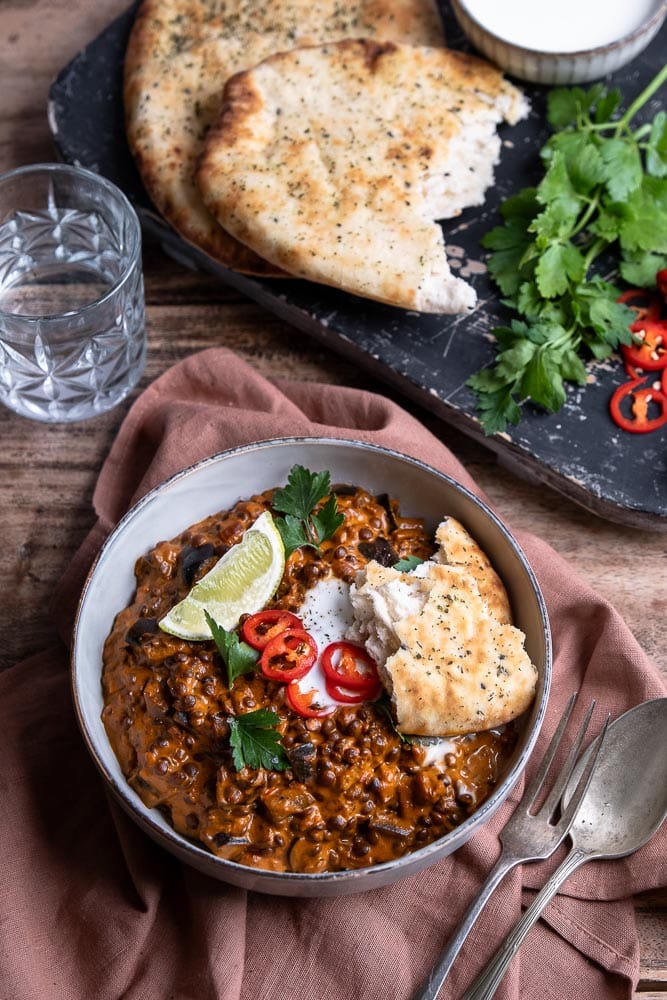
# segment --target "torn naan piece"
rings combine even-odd
[[[144,184],[155,206],[182,236],[231,269],[259,275],[276,275],[280,271],[222,229],[206,209],[193,179],[206,132],[220,109],[224,85],[229,77],[260,62],[269,55],[301,45],[311,45],[352,37],[367,37],[437,46],[444,44],[441,20],[434,0],[350,0],[344,4],[335,0],[200,0],[143,0],[131,31],[124,66],[124,98],[127,138]]]
[[[227,82],[221,114],[208,132],[197,176],[204,201],[219,223],[255,252],[290,274],[408,309],[438,313],[467,313],[477,299],[472,285],[450,273],[442,229],[435,220],[456,217],[465,207],[482,204],[501,150],[496,128],[504,120],[513,124],[526,114],[528,106],[522,94],[486,61],[455,51],[362,39],[280,53]]]
[[[482,598],[474,577],[466,569],[429,562],[421,574],[401,572],[372,562],[359,574],[350,594],[357,622],[350,637],[363,642],[376,661],[384,685],[392,699],[397,728],[404,733],[425,736],[459,735],[494,728],[520,716],[533,703],[538,675],[524,648],[524,634],[512,625],[498,621]]]
[[[474,539],[470,536],[461,523],[452,517],[446,517],[437,528],[435,538],[439,548],[432,560],[443,564],[465,568],[474,578],[477,584],[482,598],[486,603],[491,614],[501,623],[511,623],[512,619],[510,603],[505,587],[493,567],[490,560]]]

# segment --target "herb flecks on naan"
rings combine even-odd
[[[499,122],[517,122],[528,111],[524,97],[493,66],[472,56],[445,49],[387,43],[382,45],[363,39],[281,53],[227,82],[223,110],[208,134],[197,178],[205,201],[222,226],[262,256],[292,274],[395,305],[427,312],[460,313],[471,309],[477,300],[472,287],[449,271],[441,226],[433,220],[455,217],[465,207],[482,204],[500,154]]]
[[[267,275],[278,271],[224,231],[207,212],[192,178],[208,127],[219,110],[227,78],[262,61],[269,55],[301,45],[314,45],[352,36],[408,41],[417,45],[440,45],[444,43],[440,18],[434,0],[352,0],[344,4],[335,0],[210,0],[143,0],[133,27],[126,54],[124,96],[128,139],[144,184],[156,207],[182,236],[234,270]]]

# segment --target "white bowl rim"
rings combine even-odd
[[[595,56],[599,56],[617,49],[623,48],[638,39],[667,15],[667,0],[663,0],[655,12],[632,31],[608,43],[590,48],[564,51],[547,51],[524,46],[504,36],[498,34],[489,28],[470,11],[466,0],[452,0],[452,4],[455,9],[458,5],[474,25],[485,34],[518,53],[546,60],[564,60]]]
[[[393,449],[361,440],[331,437],[288,436],[267,439],[227,449],[199,461],[175,473],[152,488],[129,508],[105,540],[88,572],[78,603],[72,637],[70,678],[77,721],[87,747],[99,771],[126,810],[139,825],[150,829],[159,843],[168,841],[185,852],[190,852],[207,867],[213,866],[243,874],[251,872],[258,883],[255,891],[262,891],[261,882],[310,885],[352,882],[394,870],[412,862],[420,870],[439,859],[443,842],[447,837],[462,838],[460,847],[467,841],[466,833],[472,825],[476,829],[485,823],[485,818],[495,812],[501,798],[506,798],[522,773],[538,738],[546,712],[552,677],[552,645],[550,624],[545,601],[534,573],[520,545],[487,503],[452,477],[421,460]],[[310,873],[288,872],[250,867],[219,857],[170,828],[167,833],[153,818],[153,810],[144,804],[138,806],[128,794],[129,784],[117,782],[100,757],[87,727],[78,691],[77,650],[81,612],[96,569],[106,550],[129,523],[167,487],[203,468],[233,456],[278,446],[311,444],[321,446],[342,446],[368,450],[413,465],[443,481],[481,508],[514,552],[527,576],[535,596],[544,633],[544,664],[541,699],[537,707],[533,707],[534,719],[526,743],[511,768],[486,800],[462,823],[444,836],[410,853],[381,864],[332,872]],[[438,855],[432,863],[428,860],[430,855]]]

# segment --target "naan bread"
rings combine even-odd
[[[439,547],[438,551],[433,558],[437,562],[465,568],[476,581],[481,597],[485,601],[490,612],[500,623],[511,623],[512,619],[509,599],[504,586],[486,554],[468,533],[460,522],[452,517],[446,517],[436,529],[435,540]]]
[[[421,573],[405,573],[371,562],[359,573],[350,593],[357,623],[349,637],[363,642],[378,665],[382,681],[391,696],[398,730],[405,733],[426,736],[458,735],[493,728],[520,716],[530,705],[535,695],[537,672],[523,646],[525,635],[513,625],[498,621],[481,595],[475,578],[467,569],[430,562]]]
[[[501,149],[496,127],[504,119],[513,124],[528,111],[524,98],[493,66],[479,59],[450,50],[361,40],[293,50],[271,57],[253,69],[233,77],[226,85],[222,112],[208,133],[197,179],[206,204],[222,226],[269,261],[292,274],[395,305],[430,312],[467,312],[477,300],[473,288],[449,272],[441,227],[433,220],[454,217],[465,207],[482,203]]]
[[[192,178],[207,129],[219,110],[224,84],[230,76],[265,59],[269,55],[301,45],[317,44],[349,37],[370,37],[411,42],[417,45],[440,45],[444,43],[441,23],[435,0],[349,0],[343,4],[334,0],[143,0],[132,30],[126,54],[124,97],[128,140],[147,191],[157,208],[184,237],[232,269],[262,275],[279,273],[275,266],[267,263],[220,228],[206,210]]]

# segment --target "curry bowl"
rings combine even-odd
[[[156,842],[184,862],[217,879],[246,889],[287,896],[336,896],[381,887],[417,873],[458,849],[492,817],[521,775],[537,739],[546,710],[551,674],[551,642],[547,612],[537,581],[518,544],[489,507],[459,483],[422,462],[393,451],[365,443],[333,439],[291,438],[261,442],[222,453],[180,472],[148,493],[126,514],[104,544],[85,582],[76,617],[72,655],[72,678],[75,707],[84,740],[108,788],[130,816]],[[508,593],[515,623],[525,634],[525,648],[538,673],[537,690],[531,706],[520,719],[517,742],[495,787],[484,801],[463,822],[443,836],[402,856],[368,866],[305,873],[247,866],[212,853],[204,845],[176,831],[157,807],[149,808],[125,778],[102,721],[104,703],[101,677],[104,645],[119,612],[132,600],[136,588],[135,563],[157,542],[173,538],[195,523],[244,499],[285,483],[294,465],[329,471],[332,483],[357,484],[375,495],[388,493],[398,500],[405,517],[422,518],[431,534],[446,515],[459,520],[490,558]]]

